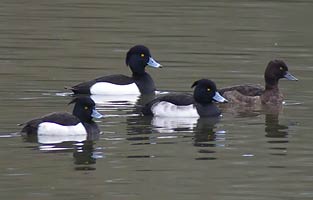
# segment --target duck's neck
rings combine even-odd
[[[203,103],[197,103],[196,101],[195,106],[196,108],[198,113],[200,116],[201,117],[216,117],[220,115],[221,114],[220,110],[216,107],[214,103],[210,102],[212,103],[201,104]]]
[[[156,88],[153,80],[149,74],[145,72],[141,73],[133,73],[132,78],[133,76],[134,81],[139,89],[142,95],[143,94],[151,94],[155,92]]]
[[[278,85],[278,81],[280,80],[276,79],[272,79],[266,78],[265,81],[265,90],[279,90]]]
[[[98,136],[93,134],[99,134],[100,132],[100,131],[97,125],[94,121],[89,121],[91,122],[86,123],[88,122],[83,122],[83,124],[88,134],[88,137],[93,137]]]
[[[266,88],[262,95],[260,96],[262,104],[271,104],[276,105],[281,104],[283,100],[283,96],[279,90],[278,85],[278,79],[277,81],[271,82],[266,82]]]

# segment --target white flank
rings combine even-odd
[[[69,126],[65,126],[50,122],[42,122],[44,123],[40,123],[38,129],[38,136],[42,135],[42,136],[46,135],[53,136],[68,136],[73,135],[71,136],[78,135],[87,135],[87,131],[86,130],[82,123],[78,123],[77,125]]]
[[[38,135],[38,142],[42,144],[55,144],[68,141],[81,142],[87,140],[87,135]]]
[[[134,83],[126,85],[118,85],[110,83],[104,82],[99,82],[95,84],[90,88],[90,92],[91,94],[106,95],[120,95],[131,94],[135,94],[140,95],[140,92],[136,84]]]
[[[161,117],[199,117],[199,115],[197,112],[196,108],[192,104],[187,106],[178,106],[169,102],[161,101],[162,102],[155,103],[152,107],[151,109],[154,116]]]

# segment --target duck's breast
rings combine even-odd
[[[272,90],[266,90],[261,96],[261,100],[262,104],[265,104],[270,105],[268,104],[277,105],[282,104],[284,99],[283,95],[278,89],[274,89]]]

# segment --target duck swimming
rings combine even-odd
[[[100,132],[98,126],[93,120],[93,118],[100,118],[103,116],[95,110],[95,103],[88,97],[77,97],[69,103],[75,103],[74,109],[72,114],[65,112],[57,112],[51,113],[35,119],[29,121],[23,124],[24,126],[21,131],[22,135],[48,135],[52,136],[75,135],[84,135],[98,133]]]
[[[289,74],[288,68],[284,61],[280,60],[271,60],[268,64],[264,74],[265,82],[265,90],[261,85],[246,84],[228,87],[220,89],[219,92],[232,103],[250,105],[256,104],[273,105],[282,104],[284,98],[278,87],[279,78],[280,79],[284,78],[295,81],[299,80],[290,73]]]
[[[151,115],[161,117],[215,117],[221,114],[220,110],[216,107],[212,100],[219,102],[227,102],[227,100],[218,93],[215,83],[213,81],[206,79],[201,79],[194,82],[191,88],[195,87],[193,95],[187,94],[171,94],[159,97],[153,100],[146,104],[142,110],[143,115]]]
[[[150,94],[155,92],[156,88],[153,80],[149,74],[145,72],[145,68],[147,65],[156,68],[160,68],[162,64],[160,64],[153,59],[148,48],[142,45],[136,45],[129,50],[126,55],[126,65],[129,66],[132,72],[132,76],[131,77],[119,74],[115,75],[110,75],[101,77],[85,82],[79,84],[67,89],[72,90],[76,94],[115,95],[136,94],[134,95],[146,94]]]

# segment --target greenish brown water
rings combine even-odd
[[[0,199],[119,199],[248,199],[313,199],[312,113],[313,27],[311,22],[313,5],[311,1],[179,1],[73,1],[41,1],[37,0],[26,1],[9,0],[0,2],[0,109]],[[190,86],[194,80],[205,77],[212,79],[221,87],[244,82],[253,83],[263,83],[264,68],[270,59],[277,58],[286,60],[291,72],[298,78],[298,82],[280,80],[280,87],[286,98],[286,103],[279,113],[256,111],[250,113],[225,110],[222,119],[216,123],[194,119],[149,119],[133,114],[134,104],[120,102],[100,104],[97,108],[107,116],[98,121],[102,133],[98,140],[79,143],[68,142],[54,145],[46,145],[24,141],[20,136],[13,134],[21,129],[16,125],[34,117],[55,111],[71,111],[71,107],[67,105],[71,98],[63,88],[102,75],[118,73],[131,74],[124,62],[126,51],[135,44],[144,44],[150,48],[154,58],[164,65],[163,70],[147,69],[154,79],[159,91],[191,91]]]

